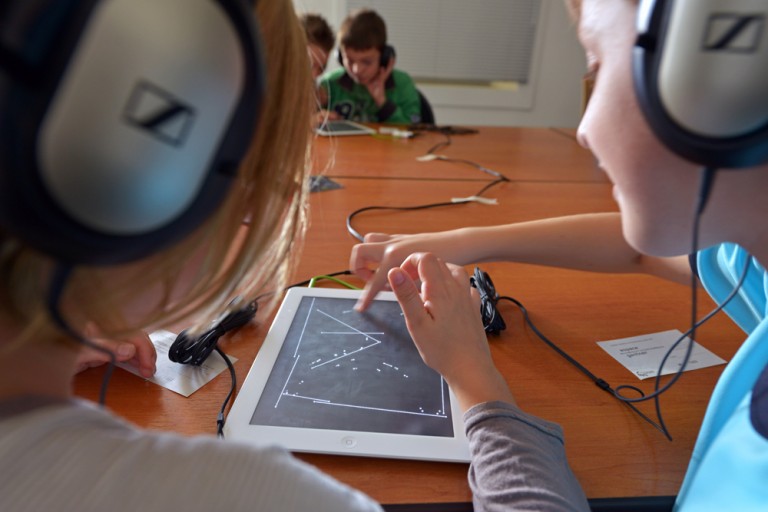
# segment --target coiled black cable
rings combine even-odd
[[[227,355],[217,345],[219,338],[226,333],[245,325],[254,318],[258,309],[257,301],[250,301],[241,308],[230,312],[220,320],[215,322],[212,328],[195,337],[190,334],[188,329],[181,331],[169,350],[169,359],[176,363],[200,366],[210,355],[214,350],[221,356],[227,365],[231,379],[230,389],[222,404],[220,411],[217,417],[217,435],[223,438],[223,429],[225,421],[225,411],[235,392],[236,386],[236,375],[233,364]],[[241,299],[237,298],[230,303],[230,308]]]
[[[501,331],[506,329],[506,324],[496,308],[496,304],[499,299],[498,294],[488,273],[481,271],[479,267],[475,267],[474,274],[470,279],[470,283],[472,287],[476,288],[480,296],[481,304],[481,315],[484,328],[489,334],[498,335]]]
[[[181,331],[169,350],[169,359],[176,363],[200,366],[210,355],[216,349],[219,338],[226,333],[232,330],[243,326],[253,319],[258,309],[257,303],[253,300],[241,308],[230,312],[220,320],[214,323],[213,327],[196,337],[189,335],[189,328]]]

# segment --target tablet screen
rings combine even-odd
[[[330,297],[302,297],[273,368],[251,420],[251,424],[261,425],[362,431],[452,437],[453,431],[447,385],[439,374],[425,365],[409,335],[398,302],[377,301],[363,314],[352,309],[356,300]]]
[[[363,314],[352,309],[362,292],[354,290],[306,288],[290,288],[287,293],[228,415],[224,429],[226,438],[258,444],[275,443],[294,451],[365,456],[468,462],[470,457],[462,419],[455,397],[441,376],[423,362],[406,328],[404,317],[393,293],[382,291]]]

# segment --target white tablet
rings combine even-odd
[[[455,398],[440,375],[424,364],[406,328],[402,312],[392,293],[380,293],[365,313],[352,309],[361,291],[333,289],[291,288],[287,294],[227,418],[225,432],[226,439],[258,443],[276,443],[293,451],[458,462],[469,462],[469,452],[460,410]]]
[[[344,120],[329,120],[321,124],[317,129],[317,133],[326,136],[337,136],[360,135],[367,135],[376,133],[374,129],[355,122]]]

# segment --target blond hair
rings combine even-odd
[[[285,284],[306,226],[309,129],[314,97],[304,33],[290,0],[259,1],[256,10],[261,31],[266,65],[266,89],[259,125],[232,189],[221,208],[191,235],[172,247],[138,262],[116,267],[76,267],[70,276],[62,300],[63,314],[72,325],[81,329],[89,322],[102,336],[120,338],[133,333],[185,321],[193,321],[203,326],[216,317],[236,294],[249,300],[266,291],[280,290]],[[37,337],[52,330],[45,305],[53,261],[4,234],[0,238],[0,286],[3,290],[1,313],[11,315],[26,332],[21,338]]]

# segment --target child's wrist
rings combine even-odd
[[[445,379],[457,399],[463,412],[474,406],[481,403],[496,401],[502,401],[514,404],[514,398],[505,380],[495,367],[481,371],[472,372],[472,375],[465,374]]]

